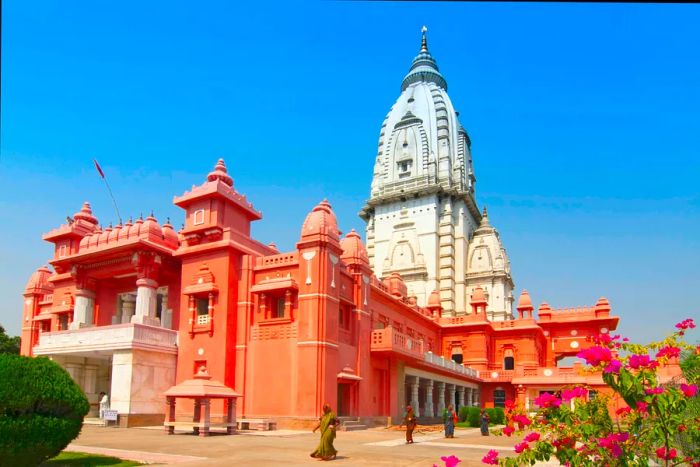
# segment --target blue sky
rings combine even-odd
[[[479,206],[486,205],[510,256],[517,290],[527,288],[537,304],[547,300],[554,307],[590,305],[604,294],[622,320],[621,331],[642,341],[660,337],[682,318],[698,316],[700,203],[698,180],[700,173],[700,5],[610,4],[309,2],[305,4],[249,2],[31,2],[3,1],[2,106],[0,177],[0,293],[4,297],[0,321],[13,335],[19,332],[23,285],[31,273],[51,256],[51,247],[40,238],[89,200],[102,223],[116,220],[111,202],[90,161],[97,157],[107,174],[124,217],[153,211],[161,221],[169,215],[178,227],[183,217],[171,198],[200,183],[219,157],[225,157],[235,184],[265,216],[254,228],[256,238],[292,250],[306,213],[325,196],[336,210],[342,231],[365,229],[357,214],[368,194],[381,121],[399,94],[401,81],[420,45],[420,26],[427,24],[430,49],[449,85],[449,93],[471,138]]]

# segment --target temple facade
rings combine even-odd
[[[360,215],[367,220],[366,243],[355,230],[342,236],[331,204],[325,200],[309,210],[293,251],[281,252],[252,238],[250,225],[263,217],[237,188],[223,160],[219,160],[202,183],[172,200],[183,211],[184,227],[177,233],[169,222],[159,223],[153,215],[113,227],[101,225],[87,202],[65,223],[42,237],[55,245],[53,257],[31,276],[24,293],[22,355],[46,355],[61,364],[83,388],[96,410],[99,391],[107,392],[123,426],[155,424],[201,409],[198,403],[177,405],[169,395],[188,397],[188,388],[215,387],[220,399],[205,403],[206,416],[272,418],[281,426],[296,426],[317,420],[324,402],[330,403],[341,416],[356,417],[368,423],[399,419],[408,403],[424,418],[438,417],[446,405],[502,406],[506,399],[517,399],[527,405],[543,391],[555,391],[568,384],[587,384],[592,391],[604,388],[601,378],[558,363],[591,344],[586,338],[615,330],[619,320],[604,297],[591,306],[556,310],[540,304],[537,315],[526,290],[521,293],[513,316],[513,282],[505,249],[485,210],[477,209],[470,142],[447,95],[447,85],[428,49],[424,31],[420,50],[402,84],[401,94],[382,125],[370,196]]]

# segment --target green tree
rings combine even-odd
[[[65,370],[54,362],[44,357],[33,358],[7,354],[0,354],[0,467],[21,466],[36,466],[60,453],[79,434],[84,417],[89,411],[89,403],[84,393]]]
[[[0,324],[0,354],[8,353],[11,354],[19,354],[20,350],[20,337],[16,336],[12,337],[7,334],[4,327]]]

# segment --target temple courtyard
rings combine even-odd
[[[80,436],[66,450],[113,456],[151,464],[166,465],[183,464],[189,467],[226,465],[249,466],[293,466],[312,465],[320,461],[308,457],[319,441],[319,434],[308,431],[288,430],[264,431],[245,431],[233,436],[218,435],[202,438],[186,433],[177,433],[171,436],[164,435],[162,428],[117,428],[93,426],[85,426]],[[403,432],[392,429],[380,428],[358,431],[340,431],[334,444],[339,453],[331,465],[364,466],[444,466],[439,457],[454,454],[462,460],[458,467],[485,465],[480,460],[491,449],[498,449],[502,456],[513,452],[512,447],[521,440],[518,436],[510,438],[493,436],[483,437],[476,428],[464,429],[457,428],[454,439],[445,439],[442,431],[432,431],[428,428],[414,432],[414,445],[406,445]]]

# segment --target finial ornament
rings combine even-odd
[[[422,53],[423,51],[427,52],[427,36],[426,38],[427,27],[425,26],[423,26],[421,30],[422,32],[422,38],[421,49]]]

